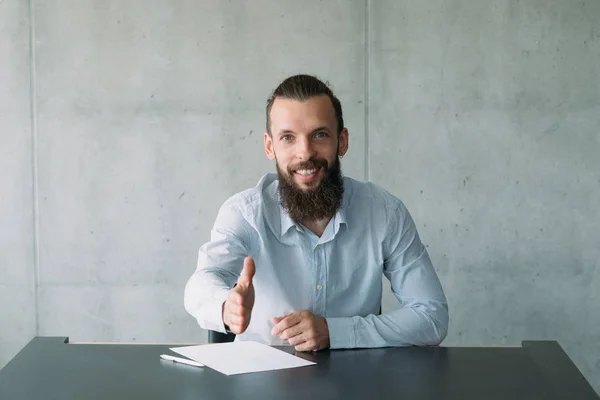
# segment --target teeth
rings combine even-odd
[[[316,171],[316,169],[306,170],[307,169],[303,170],[299,170],[296,172],[303,176],[308,176],[314,174]]]

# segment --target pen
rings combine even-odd
[[[160,358],[167,361],[170,361],[187,365],[198,367],[203,367],[204,365],[194,361],[182,358],[172,356],[164,354],[160,354]]]

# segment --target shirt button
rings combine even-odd
[[[319,283],[316,287],[317,290],[321,290],[322,289],[322,285],[320,284]]]

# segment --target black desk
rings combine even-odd
[[[460,347],[398,348],[328,351],[316,353],[300,353],[303,357],[317,362],[316,366],[268,372],[228,376],[207,368],[190,367],[160,360],[159,355],[178,345],[68,344],[68,339],[39,337],[33,339],[0,373],[0,400],[53,399],[283,399],[478,399],[599,399],[594,391],[556,342],[523,342],[523,347]],[[294,352],[290,346],[285,351]]]

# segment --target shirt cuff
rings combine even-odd
[[[223,304],[227,298],[229,292],[226,290],[214,295],[214,299],[207,302],[202,306],[203,310],[202,315],[206,316],[200,325],[204,329],[211,330],[223,333],[226,333],[226,329],[222,317],[222,310]]]
[[[331,349],[356,348],[356,342],[355,323],[352,317],[336,317],[332,318],[326,318],[329,332],[330,346]]]

